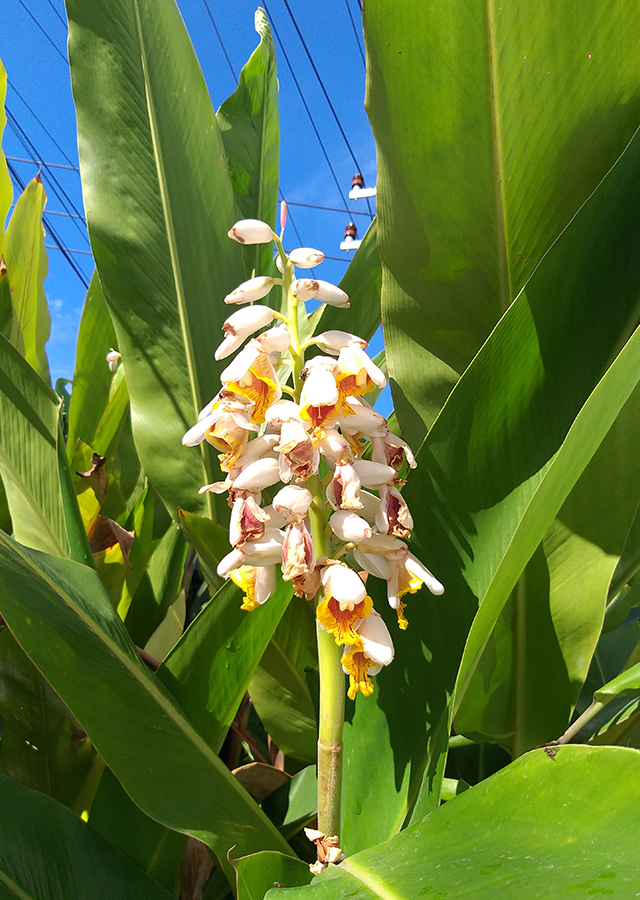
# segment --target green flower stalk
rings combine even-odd
[[[339,841],[342,749],[345,697],[369,696],[374,689],[371,678],[394,659],[393,641],[382,618],[375,610],[365,587],[368,575],[386,580],[389,604],[397,611],[399,628],[407,628],[403,597],[425,585],[436,595],[444,588],[404,544],[414,523],[400,491],[402,469],[416,466],[410,448],[389,430],[386,420],[365,401],[365,394],[386,384],[385,376],[366,354],[366,341],[354,334],[328,330],[301,344],[299,328],[300,305],[312,300],[348,309],[350,299],[340,288],[314,278],[296,277],[296,270],[320,265],[324,254],[309,247],[286,252],[283,245],[286,205],[281,206],[281,235],[259,220],[242,220],[234,225],[228,236],[242,243],[275,242],[276,264],[283,278],[258,276],[242,284],[224,299],[227,304],[243,305],[223,325],[224,339],[216,351],[216,359],[224,359],[239,351],[221,375],[222,388],[182,440],[189,447],[206,440],[216,447],[225,480],[204,486],[201,491],[228,492],[231,509],[230,540],[233,549],[219,564],[218,573],[235,581],[244,591],[243,609],[250,611],[267,601],[277,587],[276,565],[283,579],[292,582],[296,595],[316,603],[320,692],[318,751],[318,830],[312,838],[318,845],[319,868],[339,858]],[[286,299],[286,313],[279,313],[257,302],[280,284]],[[272,505],[262,508],[262,491],[275,489]],[[322,353],[305,361],[305,351],[315,345]],[[318,474],[322,460],[330,472],[323,482]],[[362,458],[368,442],[371,446],[371,460]]]

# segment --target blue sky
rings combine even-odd
[[[345,272],[349,256],[338,250],[349,216],[344,203],[354,173],[358,170],[294,26],[286,0],[269,0],[268,9],[337,177],[337,186],[277,40],[276,47],[279,68],[281,131],[281,187],[303,242],[344,260],[325,260],[321,276],[337,283]],[[75,120],[66,56],[66,26],[63,0],[3,0],[3,25],[0,35],[0,55],[8,74],[7,106],[9,121],[2,146],[18,175],[25,183],[37,174],[37,166],[16,160],[34,156],[62,166],[77,166]],[[365,73],[359,0],[326,0],[321,4],[310,4],[301,0],[288,0],[288,6],[304,39],[367,185],[375,184],[375,146],[364,108]],[[236,86],[209,14],[213,17],[231,64],[237,74],[258,42],[253,23],[257,3],[244,0],[222,3],[217,0],[177,0],[197,52],[216,110]],[[53,380],[72,377],[77,327],[86,291],[79,277],[59,249],[50,249],[46,288],[52,315],[52,334],[48,347]],[[48,194],[49,219],[65,247],[77,251],[69,255],[85,281],[90,279],[92,263],[85,229],[79,173],[72,168],[43,169],[41,176]],[[353,217],[362,237],[370,219],[362,214]],[[298,207],[297,202],[341,209],[337,212]],[[365,214],[367,207],[363,201],[347,201],[349,208]],[[370,350],[377,353],[382,343],[374,341]],[[53,214],[69,211],[74,217]]]

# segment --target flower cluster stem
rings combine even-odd
[[[317,636],[320,690],[318,749],[318,829],[328,836],[339,835],[341,803],[343,733],[345,705],[345,678],[341,664],[343,649],[335,643],[334,636],[326,631],[317,623]],[[316,474],[306,482],[314,497],[309,513],[312,536],[318,557],[330,555],[330,549],[323,488],[320,478]],[[317,599],[322,600],[322,592]]]

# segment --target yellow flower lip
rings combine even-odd
[[[354,627],[357,621],[370,615],[372,608],[372,599],[366,594],[364,599],[357,603],[343,605],[335,598],[330,596],[321,602],[316,609],[317,619],[323,628],[334,635],[335,640],[338,645],[352,644],[358,642],[358,634]]]

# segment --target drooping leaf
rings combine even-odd
[[[470,7],[462,0],[447,5],[385,0],[365,7],[364,21],[368,60],[367,108],[377,146],[379,245],[383,266],[383,321],[395,405],[405,439],[418,446],[449,392],[542,257],[621,154],[640,122],[640,57],[636,38],[640,25],[640,12],[633,6],[562,8],[550,1],[509,5],[496,0]],[[574,255],[571,266],[582,267]]]
[[[0,757],[4,773],[25,786],[44,793],[80,814],[85,807],[83,789],[95,757],[95,752],[85,734],[63,703],[17,644],[7,628],[0,631],[0,715],[3,719],[2,740],[0,744]]]
[[[173,896],[177,896],[180,880],[180,865],[187,841],[186,835],[168,829],[147,816],[133,802],[110,770],[105,768],[91,806],[89,821],[91,827],[120,851],[148,876],[152,878]]]
[[[27,900],[85,900],[89,897],[100,900],[108,898],[134,896],[143,900],[167,900],[171,896],[77,816],[60,804],[38,792],[24,787],[11,779],[0,775],[0,897]]]
[[[224,145],[229,170],[240,218],[255,218],[266,222],[275,230],[279,175],[279,158],[280,138],[277,69],[273,39],[264,10],[258,8],[255,15],[255,28],[260,37],[260,43],[240,73],[237,90],[221,105],[216,117]],[[245,247],[246,277],[271,274],[273,253],[272,244],[257,244]]]
[[[622,900],[635,891],[635,826],[639,794],[640,753],[630,749],[565,746],[551,759],[542,749],[531,752],[487,780],[465,792],[386,843],[348,858],[339,866],[331,866],[307,887],[289,889],[285,895],[275,888],[267,893],[264,900],[274,900],[286,896],[288,900],[336,900],[347,896],[353,900],[413,900],[418,896],[451,898],[490,897],[502,900],[516,896],[535,898],[548,895],[551,884],[554,896],[605,894]]]
[[[80,162],[90,238],[104,294],[112,316],[127,375],[136,445],[145,474],[168,506],[203,511],[208,499],[213,510],[214,494],[198,495],[199,486],[214,480],[218,469],[211,448],[182,449],[181,436],[197,419],[198,411],[218,392],[221,366],[212,359],[226,313],[222,298],[244,279],[240,246],[227,238],[227,231],[238,216],[219,129],[201,70],[174,0],[147,3],[136,0],[111,0],[98,6],[69,0],[69,50],[80,140]]]
[[[251,852],[265,847],[286,852],[286,843],[188,720],[159,681],[142,662],[93,569],[21,547],[0,534],[0,611],[19,643],[65,701],[132,798],[149,815],[164,825],[205,840],[226,868],[226,851],[234,844]]]
[[[237,894],[238,900],[263,900],[266,892],[274,887],[287,888],[308,884],[312,879],[308,864],[292,856],[270,851],[232,860],[237,873]]]
[[[67,556],[69,549],[59,477],[57,444],[59,435],[58,404],[56,397],[21,356],[4,337],[0,335],[0,469],[13,522],[14,536],[20,543],[61,556]]]
[[[275,594],[262,606],[250,613],[241,609],[241,591],[231,582],[227,582],[191,624],[158,671],[158,676],[166,685],[191,721],[215,752],[218,752],[259,662],[292,596],[292,588],[289,583],[280,582]]]
[[[4,254],[11,290],[13,313],[10,340],[47,385],[51,383],[45,346],[50,334],[51,321],[44,289],[44,283],[48,269],[48,262],[42,217],[46,199],[45,191],[40,178],[36,177],[27,186],[17,201],[6,232]]]

